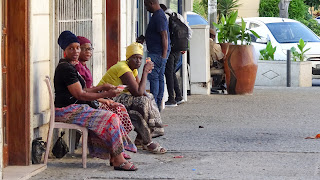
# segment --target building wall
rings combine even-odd
[[[105,23],[105,6],[106,8],[105,0],[93,0],[93,40],[94,44],[93,45],[94,49],[92,61],[93,61],[93,72],[92,70],[93,78],[93,85],[97,85],[106,71],[106,39],[105,35],[106,30]]]
[[[121,5],[120,9],[121,13],[121,60],[126,60],[126,55],[125,57],[126,51],[126,47],[136,40],[136,36],[137,38],[136,30],[137,24],[136,26],[137,20],[137,0],[122,0],[120,5]]]
[[[259,15],[258,11],[259,7],[260,0],[239,0],[239,4],[241,4],[241,5],[238,9],[239,13],[238,16],[241,17],[245,18],[246,17],[258,17]]]
[[[3,151],[3,136],[2,132],[4,131],[2,131],[3,119],[1,114],[0,119],[0,130],[1,128],[0,135],[0,157],[1,155],[0,162],[0,179],[4,179],[2,178],[3,176],[3,157],[2,159]],[[2,82],[1,80],[0,87],[0,102],[2,102]],[[0,19],[2,19],[2,9],[1,4],[2,6],[2,1],[0,0]],[[2,69],[1,67],[0,74],[0,78],[2,81]],[[0,64],[2,64],[2,57],[0,53]],[[0,107],[0,112],[2,112],[2,104]],[[0,35],[2,38],[2,31],[0,31]],[[0,52],[2,52],[1,46],[0,44]]]
[[[50,76],[53,83],[53,78],[56,61],[59,61],[55,55],[55,50],[59,34],[55,34],[55,27],[56,23],[55,18],[55,0],[30,0],[30,51],[31,71],[30,69],[31,77],[31,98],[30,111],[32,112],[31,125],[31,139],[38,137],[42,137],[46,140],[47,136],[49,117],[50,117],[49,110],[49,94],[44,80],[46,75]],[[93,61],[93,83],[94,85],[98,83],[105,72],[106,66],[105,56],[106,52],[105,45],[105,0],[93,0],[93,45],[94,49],[92,61]]]

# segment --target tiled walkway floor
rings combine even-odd
[[[28,179],[34,175],[46,169],[47,166],[44,164],[36,164],[38,165],[22,166],[9,166],[3,169],[3,180],[24,180]]]

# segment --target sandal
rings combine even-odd
[[[164,133],[160,132],[152,132],[151,135],[152,138],[156,138],[164,135]]]
[[[134,166],[134,164],[128,161],[125,161],[125,162],[116,167],[117,166],[114,166],[114,170],[125,171],[134,171],[138,170],[138,168]],[[129,163],[132,165],[128,168],[130,169],[126,169],[123,167],[127,164]]]
[[[110,166],[113,166],[113,162],[110,162]],[[133,162],[129,161],[127,162],[131,163]]]
[[[143,149],[153,153],[156,154],[163,154],[167,152],[167,150],[161,146],[160,145],[160,144],[152,142],[148,143],[150,144],[145,145],[143,145]],[[151,144],[156,144],[156,147],[154,149],[150,149],[148,146],[152,145]]]

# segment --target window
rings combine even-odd
[[[60,33],[66,30],[69,30],[78,36],[83,36],[91,40],[92,43],[92,7],[92,0],[55,0],[56,14],[56,37],[58,37]],[[57,45],[56,57],[60,59],[63,57],[63,51]],[[87,65],[90,70],[92,71],[92,61],[89,61]],[[58,64],[58,60],[56,60],[56,65]]]

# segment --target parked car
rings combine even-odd
[[[320,25],[320,16],[319,16],[316,18],[314,19],[317,20],[317,21]]]
[[[207,20],[200,15],[194,12],[187,12],[187,21],[189,24],[189,26],[194,25],[208,25],[208,24]]]
[[[257,57],[261,56],[260,55],[260,50],[265,49],[267,42],[270,41],[273,47],[276,46],[277,48],[274,56],[276,60],[287,60],[287,51],[293,47],[297,49],[297,45],[301,37],[307,44],[305,49],[312,48],[306,52],[306,56],[308,61],[312,61],[313,71],[312,70],[313,75],[319,75],[320,75],[320,38],[312,31],[307,27],[301,23],[297,21],[290,19],[271,17],[255,17],[253,18],[244,18],[244,20],[248,29],[253,30],[258,33],[261,37],[259,40],[252,35],[253,40],[252,45],[254,46]],[[237,23],[241,22],[240,18]],[[316,76],[312,77],[316,79]]]

